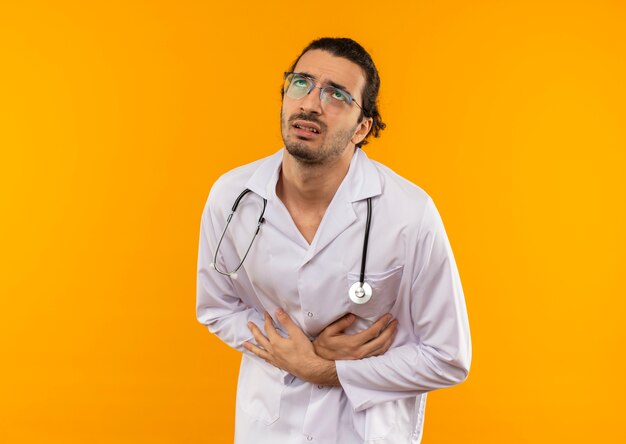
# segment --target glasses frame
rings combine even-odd
[[[357,105],[361,110],[363,110],[362,106],[355,100],[351,94],[344,90],[340,88],[332,86],[325,86],[323,87],[316,84],[315,80],[310,77],[300,73],[296,72],[284,72],[284,81],[286,81],[289,75],[297,75],[301,77],[310,81],[311,85],[309,89],[304,96],[299,99],[295,99],[287,95],[287,92],[291,86],[293,79],[293,77],[286,88],[284,85],[283,89],[283,93],[294,100],[299,100],[310,94],[313,89],[316,88],[320,89],[320,103],[325,103],[321,96],[329,89],[338,90],[345,94],[348,99],[347,104],[350,105],[353,103]]]

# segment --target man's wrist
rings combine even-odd
[[[332,361],[317,357],[311,364],[307,366],[307,374],[302,379],[315,384],[323,385],[336,386],[340,385],[336,370],[335,361]]]

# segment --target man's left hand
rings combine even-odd
[[[309,339],[304,333],[290,318],[283,310],[279,309],[275,313],[278,321],[284,328],[289,337],[282,337],[272,323],[272,319],[268,313],[264,313],[266,337],[254,323],[249,322],[248,326],[254,336],[257,345],[247,341],[242,344],[244,348],[269,363],[288,372],[301,379],[315,384],[328,385],[339,385],[334,361],[326,360],[316,355],[313,345]]]

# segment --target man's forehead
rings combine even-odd
[[[303,54],[294,68],[295,72],[310,74],[316,81],[324,83],[329,81],[337,85],[341,85],[355,93],[363,87],[365,83],[365,76],[360,66],[345,58],[335,56],[323,50],[311,50]]]

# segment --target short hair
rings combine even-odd
[[[354,63],[360,67],[365,75],[366,81],[362,93],[362,108],[359,122],[365,117],[373,119],[370,131],[362,141],[355,146],[359,148],[367,143],[369,136],[379,137],[381,131],[385,129],[386,125],[382,120],[378,108],[377,102],[380,85],[380,78],[376,67],[370,55],[360,44],[349,38],[335,38],[324,37],[315,40],[308,44],[293,63],[289,71],[292,72],[300,59],[305,53],[311,50],[322,50],[329,53],[334,56],[344,58]],[[281,88],[281,97],[284,97],[284,92]]]

